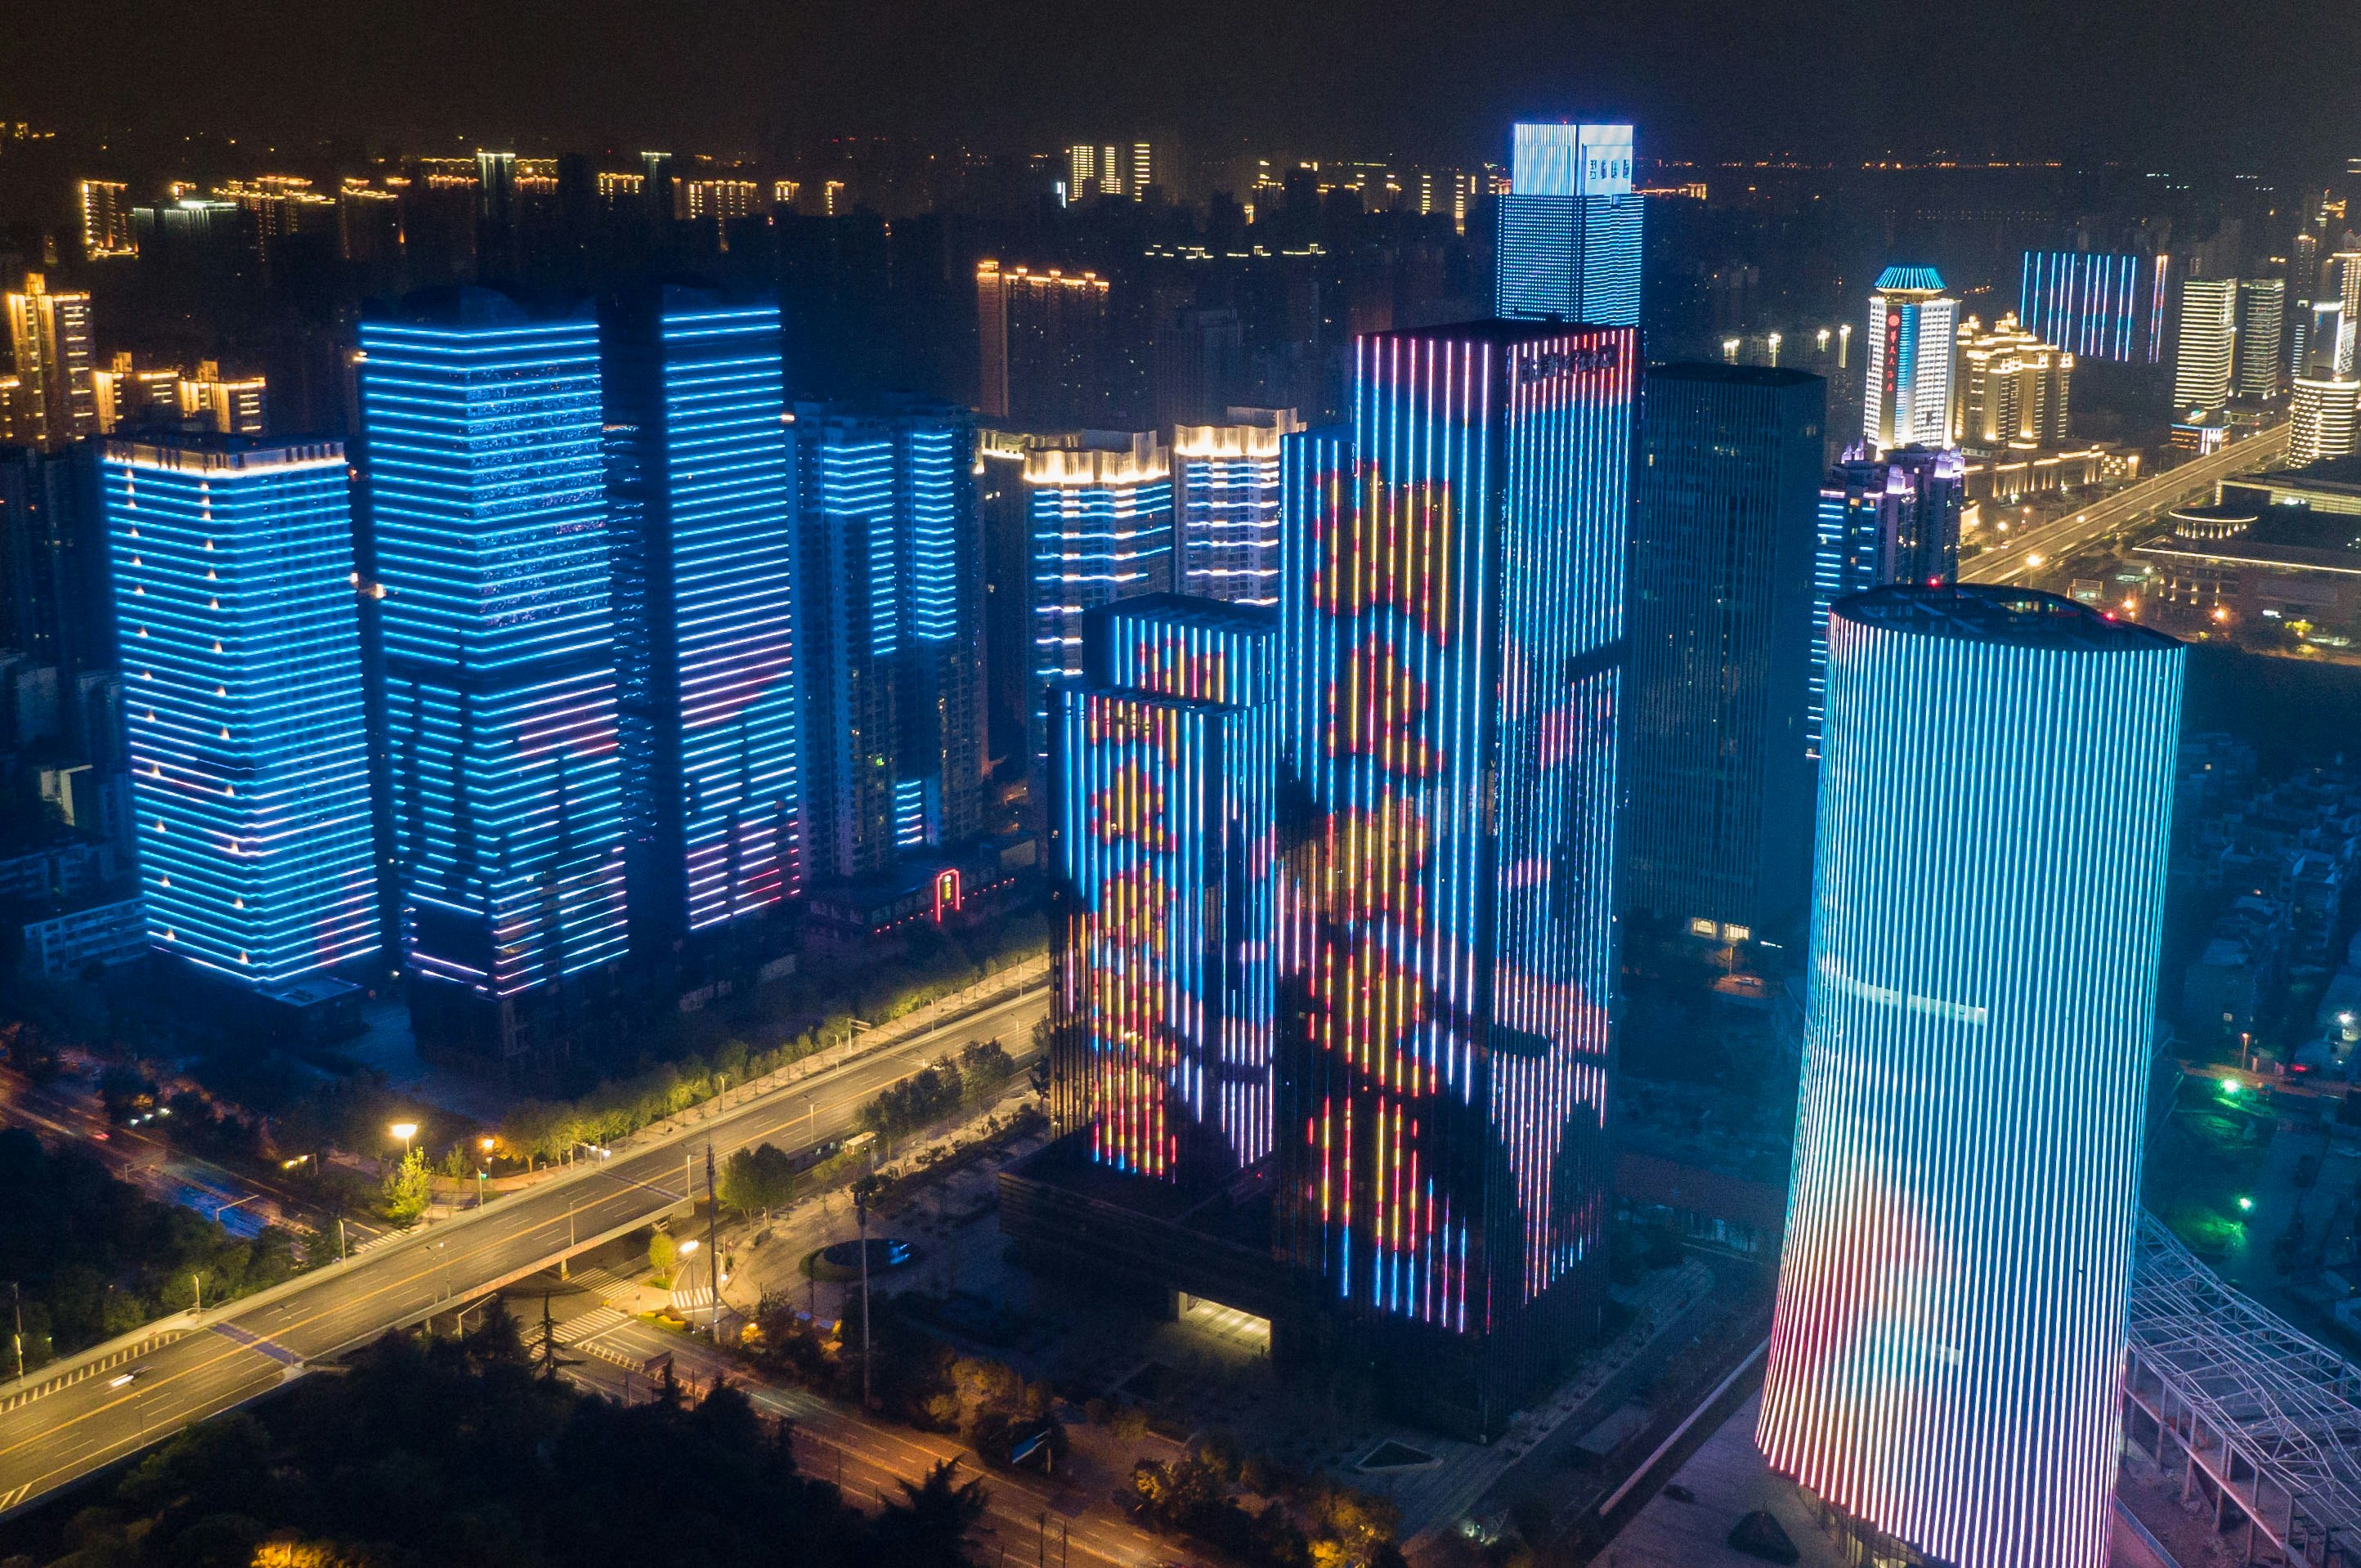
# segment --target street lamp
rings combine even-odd
[[[420,1128],[416,1123],[402,1122],[392,1124],[389,1129],[390,1133],[403,1144],[406,1161],[411,1150],[412,1143]]]
[[[2241,1195],[2236,1200],[2237,1206],[2242,1212],[2251,1212],[2254,1207],[2254,1201],[2250,1196]]]

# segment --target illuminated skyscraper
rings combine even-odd
[[[1498,199],[1497,312],[1501,317],[1555,320],[1609,325],[1637,325],[1641,306],[1643,201],[1633,190],[1633,128],[1629,125],[1519,124],[1513,126],[1510,193]]]
[[[1993,451],[2015,445],[2040,447],[2060,445],[2068,439],[2074,356],[2022,330],[2014,317],[2005,314],[1988,331],[1971,315],[1961,323],[1958,343],[1960,411],[1958,436],[1960,444]]]
[[[414,1013],[478,1050],[505,1058],[536,1049],[518,1003],[528,992],[619,959],[626,946],[625,841],[603,465],[598,332],[588,316],[534,321],[502,295],[469,288],[400,319],[363,322],[361,390],[375,581],[381,593],[389,808]]]
[[[730,303],[697,291],[669,285],[610,301],[602,322],[603,393],[624,797],[631,822],[630,905],[633,927],[657,944],[758,913],[799,886],[798,701],[793,634],[794,499],[785,427],[778,308],[773,303]]]
[[[49,291],[42,273],[27,273],[23,290],[5,295],[16,379],[17,442],[53,451],[98,431],[93,376],[96,360],[88,293]]]
[[[1946,294],[1942,278],[1930,267],[1888,267],[1877,280],[1871,296],[1863,429],[1872,455],[1905,445],[1946,446],[1953,444],[1953,374],[1958,302]]]
[[[82,217],[83,254],[87,260],[136,255],[137,249],[126,188],[122,182],[100,180],[81,181],[78,190]]]
[[[2226,401],[2232,386],[2236,329],[2238,282],[2236,279],[2191,279],[2182,284],[2181,313],[2177,340],[2173,395],[2176,411],[2214,411]]]
[[[2184,652],[2168,638],[2051,596],[1995,587],[1892,587],[1847,599],[1833,617],[1803,1075],[1791,1195],[1758,1440],[1771,1465],[1856,1521],[1955,1568],[2099,1568],[2118,1458],[2118,1401],[2166,885]]]
[[[2153,364],[2160,360],[2168,300],[2169,258],[2084,252],[2024,252],[2017,313],[2026,329],[2048,344],[2086,359]]]
[[[1291,437],[1285,493],[1310,511],[1282,529],[1292,784],[1305,795],[1307,820],[1284,847],[1291,884],[1282,943],[1278,1245],[1319,1284],[1353,1334],[1387,1357],[1396,1402],[1449,1429],[1496,1434],[1520,1396],[1557,1367],[1602,1303],[1609,1179],[1605,1138],[1613,952],[1616,729],[1622,684],[1623,577],[1639,344],[1633,329],[1494,322],[1362,336],[1356,342],[1349,466],[1326,431]]]
[[[1198,597],[1257,604],[1277,604],[1279,592],[1279,453],[1282,437],[1302,428],[1292,410],[1232,409],[1229,423],[1207,426],[1176,426],[1172,458],[1179,532],[1180,592]]]
[[[1060,1131],[1083,1131],[1090,1158],[1111,1168],[1161,1180],[1221,1179],[1265,1157],[1273,1143],[1274,955],[1278,851],[1275,807],[1279,722],[1276,610],[1160,595],[1128,600],[1094,613],[1090,677],[1055,688],[1050,842],[1056,897],[1050,1101]]]
[[[1055,683],[1082,676],[1082,622],[1087,611],[1122,598],[1170,591],[1174,585],[1173,500],[1170,454],[1153,432],[1130,435],[1121,449],[1049,449],[1027,452],[1023,470],[1031,534],[1030,754],[1046,762],[1049,742],[1049,692]]]
[[[2361,381],[2350,376],[2315,375],[2296,377],[2290,403],[2288,463],[2298,467],[2327,459],[2350,455],[2360,449],[2356,441],[2361,438]]]
[[[152,945],[258,991],[373,954],[379,944],[370,786],[346,464],[339,444],[264,444],[226,436],[108,443],[102,467],[125,682],[123,707],[136,809],[141,900]]]
[[[962,412],[933,407],[858,413],[799,404],[794,429],[800,504],[799,630],[804,663],[812,880],[872,877],[891,868],[898,853],[954,844],[982,831],[985,725],[981,531],[976,520],[975,432]]]
[[[1808,685],[1806,739],[1808,754],[1817,758],[1824,718],[1828,620],[1833,604],[1849,595],[1889,584],[1949,582],[1956,576],[1964,488],[1964,463],[1957,452],[1916,448],[1892,452],[1881,462],[1855,451],[1829,472],[1820,489],[1817,543],[1813,570],[1811,676]]]
[[[1807,888],[1812,782],[1805,744],[1811,637],[1811,594],[1827,384],[1806,372],[1706,364],[1653,367],[1646,373],[1631,556],[1631,689],[1622,895],[1627,908],[1653,911],[1700,938],[1741,941],[1803,913]]]
[[[2287,297],[2284,278],[2248,278],[2239,282],[2239,316],[2235,352],[2237,393],[2243,397],[2263,400],[2276,396],[2282,389],[2281,370]]]

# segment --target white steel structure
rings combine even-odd
[[[1831,616],[1806,1049],[1789,1214],[1757,1442],[1773,1466],[1850,1517],[1952,1568],[2099,1568],[2117,1462],[2118,1399],[2163,908],[2184,650],[2168,638],[2049,595],[1982,586],[1893,586],[1842,599]]]

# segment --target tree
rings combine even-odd
[[[431,1178],[423,1151],[413,1148],[407,1152],[399,1165],[387,1174],[382,1184],[385,1213],[390,1221],[398,1225],[409,1227],[423,1216],[432,1200]]]
[[[792,1199],[795,1183],[793,1158],[774,1146],[766,1142],[756,1148],[737,1150],[724,1161],[720,1173],[720,1197],[725,1205],[742,1213],[768,1212],[785,1206]]]
[[[660,1276],[669,1276],[677,1262],[678,1249],[673,1238],[665,1231],[658,1230],[652,1234],[648,1249],[649,1266]]]
[[[922,1483],[899,1482],[904,1497],[887,1504],[877,1528],[885,1561],[913,1568],[966,1568],[968,1536],[984,1512],[989,1495],[981,1479],[961,1483],[956,1479],[957,1459],[940,1461]]]

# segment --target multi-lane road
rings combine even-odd
[[[649,1138],[461,1217],[404,1235],[205,1318],[194,1331],[133,1359],[0,1409],[0,1515],[16,1509],[165,1435],[265,1393],[302,1368],[497,1286],[526,1277],[603,1239],[625,1233],[682,1204],[686,1165],[701,1174],[708,1140],[718,1157],[766,1140],[791,1150],[850,1131],[862,1104],[879,1090],[968,1041],[999,1038],[1022,1058],[1034,1022],[1046,1013],[1046,989],[1033,988],[955,1020],[872,1048],[844,1064],[748,1100],[667,1135]]]
[[[1965,582],[2004,585],[2025,582],[2100,540],[2148,522],[2170,507],[2210,496],[2221,478],[2270,466],[2286,456],[2290,429],[2285,422],[2136,483],[2064,517],[2014,536],[2005,546],[1986,550],[1961,565],[1960,576]]]

